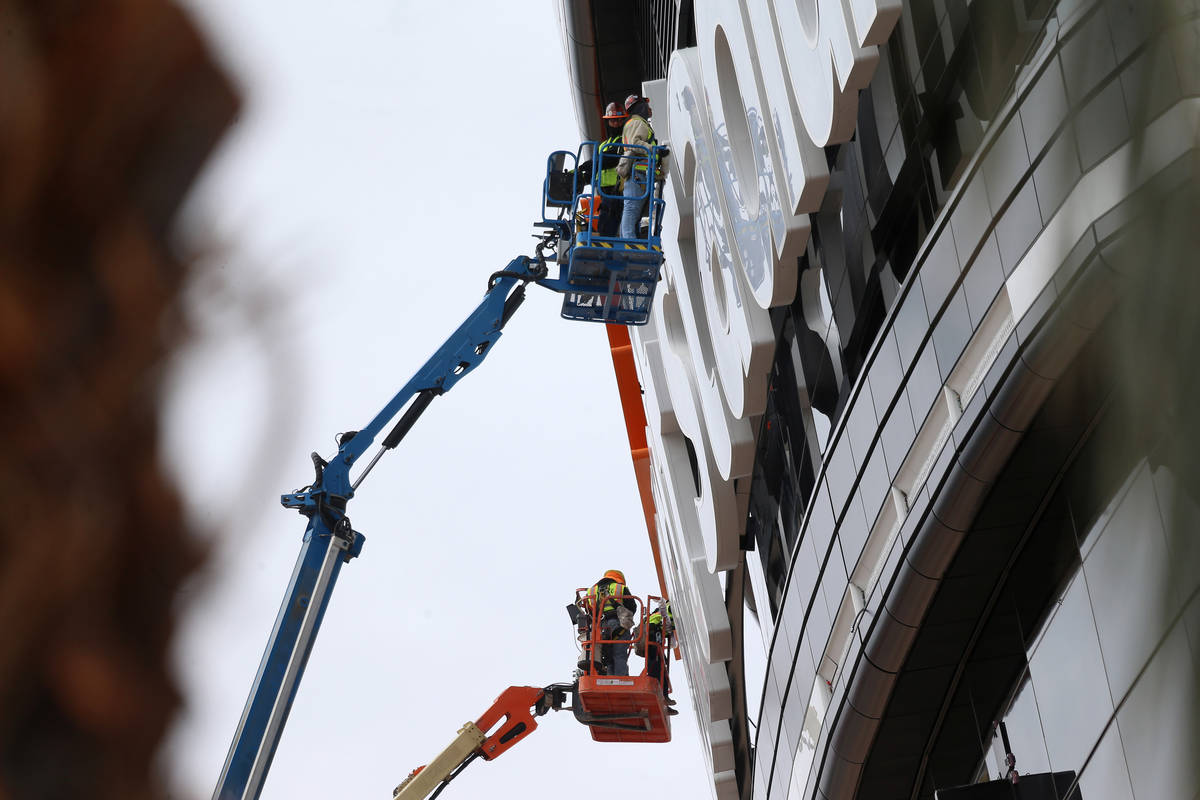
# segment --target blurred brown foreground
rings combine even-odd
[[[81,796],[132,800],[163,795],[151,762],[179,698],[166,666],[177,588],[199,562],[200,550],[184,526],[176,490],[165,481],[158,458],[158,370],[173,341],[170,320],[186,270],[168,251],[167,226],[199,169],[236,111],[236,98],[185,14],[165,0],[0,0],[0,382],[0,485],[6,498],[0,548],[0,799]]]

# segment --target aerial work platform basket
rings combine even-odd
[[[658,680],[644,675],[622,677],[585,675],[580,677],[575,701],[583,713],[596,720],[588,723],[593,740],[605,742],[639,742],[662,743],[671,741],[670,720]]]
[[[553,287],[564,294],[561,316],[567,319],[640,326],[648,322],[663,257],[660,237],[663,211],[661,161],[667,150],[662,147],[632,147],[642,155],[633,158],[633,168],[648,177],[642,195],[626,199],[620,192],[606,191],[592,182],[593,173],[599,174],[598,160],[579,161],[583,155],[599,152],[597,141],[584,142],[578,152],[557,151],[549,156],[543,194],[543,220],[538,226],[554,229],[559,237],[556,259],[560,266],[560,281]],[[599,208],[633,202],[642,205],[637,234],[631,238],[602,234],[596,223]]]
[[[649,613],[638,597],[630,595],[604,596],[603,602],[589,603],[586,589],[578,589],[575,603],[582,613],[574,617],[579,631],[585,662],[590,662],[578,679],[573,710],[575,717],[589,727],[593,740],[605,742],[639,742],[660,743],[671,741],[670,713],[667,708],[663,682],[669,687],[669,655],[671,647],[669,636],[655,640],[650,636]],[[641,673],[626,675],[608,674],[605,668],[596,669],[593,665],[602,661],[601,653],[605,646],[629,648],[646,659]],[[629,636],[619,629],[606,638],[607,627],[602,624],[609,603],[634,600],[639,608],[638,623]],[[647,599],[650,604],[662,603],[662,598],[652,596]]]

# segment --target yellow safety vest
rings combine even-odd
[[[619,133],[601,142],[598,151],[603,165],[605,154],[613,153],[613,167],[601,169],[600,185],[602,189],[608,190],[617,185],[619,181],[616,165],[623,148],[622,135]]]
[[[603,589],[598,588],[598,584],[593,584],[589,589],[587,593],[587,597],[589,608],[595,609],[595,602],[598,596],[604,597],[619,596],[627,593],[627,586],[616,582],[609,584]],[[615,609],[615,603],[610,599],[605,599],[601,609],[601,613]]]
[[[657,139],[654,131],[648,120],[645,121],[650,131],[648,142],[646,146],[648,150],[647,157],[648,159],[652,154],[653,149],[657,144]],[[639,171],[645,173],[648,167],[648,164],[636,163],[632,166],[635,173]]]

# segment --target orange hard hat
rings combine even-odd
[[[602,577],[611,579],[622,584],[626,583],[623,573],[619,570],[607,570]]]
[[[612,102],[607,105],[602,119],[625,119],[628,115],[616,102]]]

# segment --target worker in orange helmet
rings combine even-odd
[[[637,603],[626,585],[623,573],[619,570],[607,570],[603,577],[589,588],[585,598],[586,610],[592,615],[599,606],[600,622],[600,639],[605,640],[630,640],[630,632],[634,627],[634,615],[637,609]],[[629,676],[628,661],[629,645],[611,642],[601,645],[600,664],[603,674]]]

